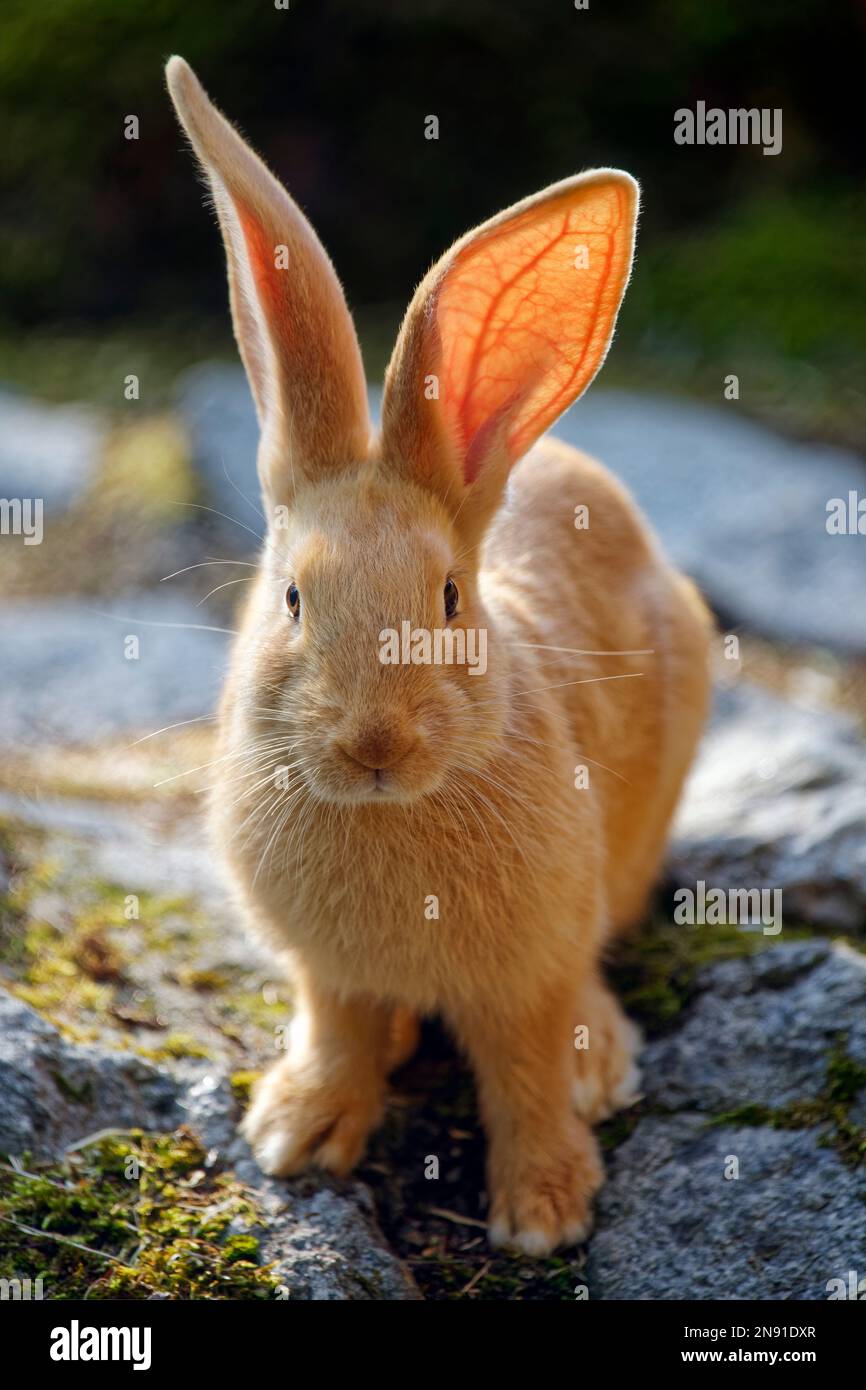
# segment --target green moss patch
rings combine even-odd
[[[866,1165],[866,1132],[849,1118],[850,1107],[860,1093],[866,1091],[866,1067],[854,1061],[847,1053],[844,1035],[840,1035],[828,1056],[826,1082],[819,1096],[774,1107],[758,1103],[749,1103],[714,1116],[710,1122],[712,1127],[765,1126],[777,1129],[798,1129],[822,1127],[821,1144],[835,1148],[848,1166]]]
[[[273,1055],[277,1027],[286,1027],[292,1012],[284,991],[252,969],[223,957],[222,928],[192,899],[137,891],[87,875],[86,855],[71,841],[27,825],[0,825],[0,859],[9,876],[9,889],[0,899],[0,982],[74,1040],[132,1049],[156,1063],[187,1058],[219,1058],[232,1067]]]
[[[3,1231],[0,1277],[42,1278],[47,1299],[146,1299],[158,1294],[176,1299],[265,1299],[274,1297],[278,1286],[269,1269],[258,1263],[258,1242],[252,1229],[261,1218],[247,1191],[230,1174],[209,1172],[204,1150],[193,1133],[184,1126],[173,1133],[153,1136],[138,1131],[105,1135],[69,1153],[64,1161],[23,1172],[0,1168],[0,1221]]]
[[[153,1005],[131,979],[130,962],[142,947],[159,950],[177,925],[193,911],[188,903],[140,892],[131,908],[132,897],[115,885],[94,881],[81,893],[71,892],[57,862],[18,860],[2,908],[4,928],[0,945],[0,967],[10,990],[62,1029],[73,1028],[79,1038],[99,1036],[103,1027],[134,1022],[148,1028],[160,1027]]]
[[[250,1070],[241,1070],[231,1074],[230,1079],[231,1090],[238,1101],[245,1104],[249,1101],[253,1085],[263,1073]]]
[[[609,957],[610,978],[625,1008],[641,1025],[648,1036],[658,1035],[673,1027],[683,1009],[696,994],[696,973],[708,964],[743,957],[771,947],[775,939],[730,925],[689,927],[676,925],[657,916],[638,932],[615,943]],[[786,928],[785,939],[791,941],[792,935]]]

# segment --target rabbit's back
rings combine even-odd
[[[576,753],[575,796],[592,785],[603,813],[609,911],[614,925],[624,925],[640,913],[663,851],[669,821],[706,715],[709,698],[708,647],[712,620],[692,584],[668,564],[652,531],[625,487],[596,461],[548,435],[514,468],[505,504],[489,533],[484,552],[486,595],[508,624],[510,640],[535,658],[534,693],[518,697],[518,703],[551,697],[559,700]]]

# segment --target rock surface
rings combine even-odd
[[[0,1153],[19,1156],[27,1152],[42,1160],[57,1156],[64,1147],[102,1129],[135,1126],[162,1131],[181,1122],[175,1083],[142,1057],[66,1041],[58,1031],[27,1005],[0,988]]]
[[[645,1049],[646,1088],[636,1128],[608,1159],[608,1181],[599,1199],[595,1232],[589,1244],[586,1277],[592,1299],[818,1299],[826,1297],[828,1282],[866,1266],[866,1171],[845,1161],[832,1143],[832,1125],[819,1118],[774,1127],[761,1119],[763,1109],[818,1102],[826,1092],[828,1051],[842,1044],[852,1062],[866,1066],[866,959],[848,948],[812,941],[776,944],[752,957],[708,966],[697,981],[697,995],[681,1026]],[[103,1128],[138,1126],[162,1131],[186,1122],[251,1191],[262,1213],[261,1256],[296,1300],[417,1299],[417,1290],[378,1232],[369,1192],[360,1183],[280,1182],[263,1177],[235,1130],[240,1110],[225,1073],[208,1061],[167,1069],[125,1052],[68,1042],[32,1009],[0,990],[0,1153],[49,1157]],[[843,1104],[855,1123],[866,1107],[866,1084]],[[738,1119],[748,1105],[758,1107],[754,1122]],[[735,1158],[739,1176],[726,1177]]]
[[[826,1299],[828,1281],[866,1267],[865,1174],[863,1166],[847,1166],[832,1144],[828,1122],[793,1128],[736,1123],[736,1111],[750,1103],[775,1110],[792,1102],[816,1102],[827,1086],[827,1053],[842,1034],[848,1055],[862,1067],[866,1057],[866,957],[820,942],[777,944],[752,958],[709,966],[699,980],[699,994],[680,1030],[649,1045],[643,1057],[646,1114],[608,1162],[609,1180],[599,1199],[596,1236],[590,1241],[587,1279],[592,1297],[610,1299]],[[725,1177],[731,1158],[738,1159],[739,1177]],[[731,1123],[710,1123],[707,1117],[732,1113]],[[866,1101],[866,1084],[850,1110]]]
[[[147,731],[212,711],[224,671],[227,635],[206,630],[210,623],[204,609],[163,593],[134,593],[110,603],[98,598],[5,603],[0,610],[0,647],[3,651],[4,677],[0,698],[0,744],[11,746],[92,742],[123,730]],[[126,659],[125,642],[130,635],[138,639],[139,659]]]
[[[851,1062],[866,1067],[866,956],[820,939],[787,941],[786,928],[797,918],[850,928],[860,926],[866,887],[863,865],[863,748],[850,724],[824,711],[800,709],[743,684],[719,692],[715,717],[684,803],[670,862],[677,884],[783,887],[785,927],[763,952],[710,965],[697,977],[692,1003],[644,1055],[645,1094],[634,1132],[611,1153],[585,1272],[591,1298],[824,1298],[828,1281],[866,1266],[863,1167],[850,1167],[830,1141],[828,1123],[793,1129],[737,1120],[741,1108],[815,1105],[826,1091],[828,1054],[842,1035]],[[136,1036],[126,1024],[96,1043],[71,1042],[19,999],[0,991],[0,1149],[47,1158],[101,1128],[134,1125],[164,1132],[185,1121],[253,1191],[264,1216],[261,1251],[293,1298],[317,1299],[416,1298],[417,1289],[378,1231],[365,1184],[282,1183],[262,1177],[236,1130],[240,1107],[228,1079],[230,1067],[272,1057],[274,1019],[287,1016],[278,1006],[222,1053],[220,1033],[223,991],[201,994],[181,985],[184,970],[239,980],[243,998],[260,997],[271,966],[260,962],[232,913],[197,819],[184,816],[181,835],[171,805],[129,805],[120,817],[112,804],[55,796],[28,802],[6,795],[0,813],[22,818],[45,840],[38,854],[54,864],[55,877],[28,906],[32,916],[68,931],[88,908],[87,879],[114,883],[125,893],[184,896],[203,910],[202,924],[188,935],[181,915],[151,926],[178,939],[157,952],[133,944],[116,1000],[126,1006],[134,986],[144,990],[167,1020],[162,1033],[145,1030],[137,1040],[158,1047],[168,1025],[213,1048],[211,1059],[154,1062],[125,1049]],[[866,1125],[866,1086],[850,1100],[850,1123]],[[731,1155],[740,1163],[740,1178],[727,1181],[723,1167]],[[387,1165],[400,1164],[396,1147],[384,1154]],[[111,940],[121,949],[126,935],[116,930]]]
[[[264,531],[264,520],[260,510],[260,488],[256,465],[259,430],[251,395],[242,369],[225,364],[204,363],[188,371],[180,378],[176,393],[176,408],[190,439],[195,464],[204,483],[213,506],[240,523],[240,530],[224,517],[223,521],[229,543],[244,545],[243,527],[250,527],[254,536],[247,536],[247,549]]]
[[[554,433],[599,458],[628,484],[675,561],[696,579],[725,620],[778,639],[827,645],[848,652],[866,651],[866,606],[862,602],[866,537],[827,533],[827,501],[847,497],[850,489],[866,495],[866,467],[858,455],[834,447],[788,440],[744,417],[735,401],[722,408],[618,391],[593,390],[557,423]]]
[[[87,407],[76,405],[51,405],[26,399],[3,389],[0,394],[0,496],[7,498],[42,498],[47,512],[66,506],[83,494],[92,475],[105,438],[105,424],[98,415]]]
[[[679,1110],[685,1107],[716,1115],[746,1104],[782,1106],[818,1095],[825,1083],[828,1051],[841,1030],[847,1034],[847,1052],[859,1064],[866,1062],[866,956],[842,945],[834,949],[822,941],[784,943],[750,958],[723,962],[708,968],[698,981],[699,996],[683,1025],[670,1036],[656,1040],[646,1052],[644,1091],[649,1104]]]
[[[274,1263],[274,1277],[286,1284],[293,1299],[322,1301],[347,1300],[416,1300],[421,1297],[409,1275],[385,1246],[377,1226],[370,1192],[358,1182],[339,1190],[327,1184],[304,1196],[291,1191],[290,1185],[262,1177],[251,1159],[248,1165],[235,1165],[235,1171],[252,1185],[267,1222],[260,1231],[262,1260]]]
[[[866,1257],[863,1212],[864,1184],[861,1176],[852,1172],[808,1130],[791,1132],[762,1128],[724,1128],[708,1130],[697,1117],[683,1114],[667,1120],[645,1118],[617,1155],[599,1204],[598,1231],[589,1247],[587,1275],[591,1298],[626,1300],[816,1300],[828,1297],[828,1281],[863,1268]],[[725,1180],[724,1170],[731,1156],[739,1159],[739,1179]]]
[[[745,683],[718,693],[712,730],[705,738],[677,816],[668,868],[677,885],[692,886],[699,880],[726,891],[734,887],[781,889],[785,919],[857,931],[866,924],[866,751],[851,721],[822,709],[802,709]]]

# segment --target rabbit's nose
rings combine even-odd
[[[375,771],[384,770],[402,761],[416,741],[414,736],[392,729],[377,728],[364,731],[361,735],[353,739],[341,739],[338,745],[346,756],[363,766]]]

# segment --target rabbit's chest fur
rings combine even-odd
[[[310,824],[299,859],[287,873],[255,879],[252,857],[235,867],[254,931],[275,951],[299,950],[308,964],[316,964],[335,987],[393,1000],[427,1013],[453,1002],[519,990],[525,995],[562,975],[581,940],[589,958],[596,950],[603,905],[598,901],[600,853],[598,810],[567,791],[555,767],[526,766],[522,779],[504,759],[486,775],[510,780],[511,795],[501,792],[494,805],[483,782],[474,798],[471,783],[462,788],[460,802],[409,811],[402,807],[364,808],[335,828],[322,808],[320,824]]]

